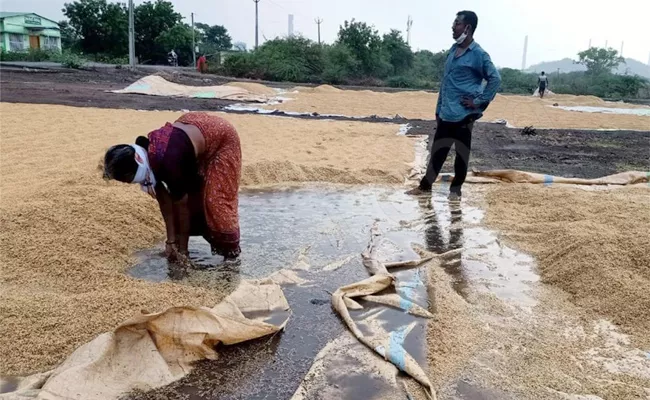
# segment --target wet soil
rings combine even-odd
[[[648,132],[628,131],[605,131],[537,129],[534,136],[521,135],[523,130],[490,123],[477,123],[474,128],[471,167],[479,169],[516,169],[569,177],[595,178],[627,170],[650,170],[650,127]],[[153,72],[149,70],[103,69],[95,71],[51,70],[23,70],[2,67],[0,78],[0,100],[4,102],[52,104],[106,108],[120,108],[150,110],[161,110],[228,111],[223,109],[234,102],[224,100],[171,98],[130,94],[106,93],[106,90],[119,89]],[[356,120],[371,122],[382,122],[412,125],[408,135],[428,135],[435,131],[435,121],[422,120],[392,119],[373,117],[358,119],[346,117],[325,117],[317,115],[294,116],[307,119]],[[222,84],[230,79],[211,75],[207,77],[194,73],[179,73],[161,72],[167,80],[194,86]],[[445,164],[444,172],[452,172],[453,156]]]
[[[219,360],[198,363],[195,370],[185,378],[165,388],[148,393],[133,394],[133,399],[181,398],[200,399],[285,399],[291,397],[310,368],[318,352],[329,342],[344,332],[345,328],[332,308],[330,301],[331,295],[338,287],[364,279],[369,276],[361,263],[360,253],[366,245],[370,226],[383,214],[382,207],[391,207],[379,198],[390,192],[381,190],[352,191],[294,190],[283,192],[248,191],[240,199],[244,251],[240,267],[226,272],[219,265],[222,259],[210,255],[208,245],[200,240],[193,240],[191,258],[204,269],[214,268],[225,281],[232,282],[241,277],[250,279],[263,277],[283,268],[292,268],[309,283],[301,285],[284,285],[283,290],[292,310],[292,315],[285,330],[275,335],[235,346],[219,346]],[[172,279],[167,264],[155,251],[140,254],[141,262],[130,270],[129,274],[141,278],[157,281]],[[408,340],[414,344],[419,342],[419,353],[423,355],[424,329],[423,325]],[[339,269],[330,272],[322,271],[326,266],[348,259]],[[385,221],[384,228],[389,230],[399,226],[393,221]],[[188,277],[189,284],[205,283]],[[391,323],[399,325],[401,321],[395,318]],[[297,231],[302,232],[298,238],[292,233]],[[416,333],[420,340],[413,339]],[[427,359],[420,354],[419,359]]]
[[[121,89],[143,77],[149,75],[152,71],[132,71],[124,69],[102,69],[97,71],[73,70],[24,70],[2,67],[0,77],[0,101],[15,103],[54,104],[81,107],[150,110],[172,110],[217,111],[235,102],[226,100],[178,98],[126,94],[106,93],[106,91]],[[206,81],[202,79],[183,75],[165,74],[166,78],[177,76],[172,81],[193,86],[216,85],[224,82]]]
[[[602,131],[555,129],[536,129],[536,135],[523,135],[522,129],[510,128],[494,123],[477,123],[474,127],[472,138],[472,150],[470,167],[482,170],[499,169],[513,169],[567,177],[596,178],[620,172],[632,170],[650,171],[650,131]],[[408,133],[417,135],[435,132],[435,121],[413,122],[414,128]],[[443,168],[443,172],[453,172],[453,149],[450,157]]]
[[[199,362],[191,374],[169,386],[146,393],[132,393],[129,399],[289,399],[303,381],[316,356],[326,345],[346,332],[346,328],[331,307],[330,296],[338,287],[364,279],[369,275],[361,263],[360,253],[367,245],[370,227],[377,222],[383,234],[377,257],[383,261],[402,261],[420,258],[412,247],[418,245],[431,252],[439,253],[463,246],[475,252],[493,251],[494,237],[480,229],[463,229],[463,224],[480,221],[481,211],[473,208],[451,209],[444,196],[445,188],[441,185],[440,193],[434,193],[433,199],[416,199],[390,189],[375,188],[357,189],[303,189],[278,192],[248,191],[241,196],[243,255],[241,265],[235,269],[220,268],[221,258],[210,256],[208,246],[200,240],[193,240],[191,257],[202,269],[195,274],[213,273],[228,283],[239,280],[262,277],[284,268],[294,269],[308,283],[297,285],[283,285],[283,290],[293,312],[285,331],[272,336],[234,346],[219,346],[219,360]],[[518,279],[509,276],[509,263],[519,262],[515,254],[505,254],[499,249],[498,269],[483,263],[462,261],[460,252],[453,266],[446,267],[454,279],[456,291],[464,296],[470,280],[490,282],[490,289],[500,297],[522,299],[526,297]],[[387,332],[398,330],[416,321],[416,325],[404,340],[404,348],[426,369],[426,321],[392,308],[362,302],[365,310],[350,312],[366,335],[379,327]],[[396,389],[385,382],[359,373],[357,363],[351,362],[337,367],[337,378],[325,377],[348,399],[355,399],[360,392],[367,398],[383,398]],[[157,250],[139,254],[141,262],[127,272],[133,276],[158,282],[175,278]],[[393,270],[398,281],[413,289],[398,294],[432,310],[425,284],[425,268]],[[190,277],[181,279],[179,283],[204,285],[207,281]],[[310,399],[319,391],[308,385]],[[521,275],[528,281],[535,281],[535,276]],[[299,237],[291,233],[301,231]],[[350,379],[338,379],[343,375]]]

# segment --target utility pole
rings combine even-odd
[[[288,37],[291,38],[294,36],[294,16],[293,14],[289,14],[288,17]]]
[[[255,4],[255,48],[256,50],[259,44],[259,35],[258,16],[259,16],[258,11],[258,4],[261,0],[253,0]]]
[[[191,17],[192,35],[192,47],[193,63],[194,68],[196,65],[196,51],[195,36],[194,17],[194,13],[191,13]]]
[[[522,62],[522,70],[523,72],[526,68],[527,49],[528,45],[528,35],[525,36],[523,55]]]
[[[318,44],[321,45],[321,23],[324,21],[320,18],[316,18],[315,21],[318,27]]]
[[[134,68],[136,64],[135,57],[135,50],[134,27],[134,9],[133,0],[129,0],[128,6],[129,10],[129,65]]]
[[[413,20],[409,14],[407,21],[407,43],[410,47],[411,37],[411,31],[413,23]]]
[[[620,55],[619,53],[620,57],[623,57],[624,41],[622,41],[621,46]]]
[[[608,40],[606,40],[605,43],[605,48],[608,49],[609,48],[608,45]]]
[[[590,37],[589,42],[588,50],[589,49],[592,47],[592,40]]]

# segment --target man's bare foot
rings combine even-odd
[[[451,192],[448,197],[449,202],[453,204],[460,204],[461,200],[461,194],[453,192]]]
[[[424,195],[428,193],[430,193],[430,191],[425,191],[420,188],[420,187],[416,187],[414,188],[409,190],[404,194],[416,196]]]

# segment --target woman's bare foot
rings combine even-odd
[[[238,257],[234,257],[224,258],[224,260],[223,265],[227,267],[235,266],[239,266],[241,264],[241,260],[239,256]]]

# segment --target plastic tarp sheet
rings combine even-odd
[[[629,115],[646,116],[650,117],[650,108],[621,108],[605,107],[583,106],[558,106],[556,107],[568,111],[594,113],[616,114]]]
[[[237,101],[256,102],[264,103],[270,100],[268,96],[252,93],[241,87],[225,85],[217,86],[188,86],[170,82],[159,76],[155,75],[149,75],[135,82],[124,89],[111,91],[114,93],[127,94],[138,94],[158,96],[175,97],[203,98],[208,99],[221,99]]]
[[[482,171],[474,170],[469,178],[475,178],[491,180],[495,182],[522,183],[543,184],[547,185],[556,184],[591,185],[632,185],[642,183],[648,183],[650,180],[650,172],[634,171],[630,171],[593,179],[570,178],[513,170],[498,170]],[[467,179],[471,182],[473,180]]]
[[[138,315],[125,322],[113,331],[102,334],[76,350],[57,368],[47,373],[34,375],[23,379],[19,382],[15,391],[0,395],[0,399],[76,399],[83,400],[116,399],[128,392],[135,390],[148,390],[167,385],[181,378],[191,371],[193,362],[204,359],[217,359],[215,346],[219,344],[231,345],[273,334],[284,328],[290,315],[289,306],[280,286],[268,279],[241,283],[236,290],[213,308],[201,307],[174,307],[159,313]],[[280,324],[267,323],[272,317],[277,321],[279,315],[284,318]]]
[[[411,376],[424,387],[428,396],[435,399],[436,395],[428,376],[412,355],[405,350],[402,343],[414,325],[388,333],[377,331],[370,335],[365,335],[352,318],[349,311],[364,308],[357,300],[363,300],[390,306],[400,309],[417,317],[430,318],[434,317],[429,311],[409,300],[400,296],[399,283],[393,275],[389,273],[388,268],[399,268],[416,267],[433,260],[433,256],[426,257],[418,260],[390,263],[383,263],[376,258],[376,240],[380,235],[376,225],[371,232],[370,242],[366,250],[362,253],[363,263],[371,276],[364,280],[341,287],[332,294],[332,305],[339,314],[353,335],[362,343],[393,364],[400,370]],[[396,294],[381,294],[392,287]],[[434,257],[446,257],[450,253],[445,253]]]

